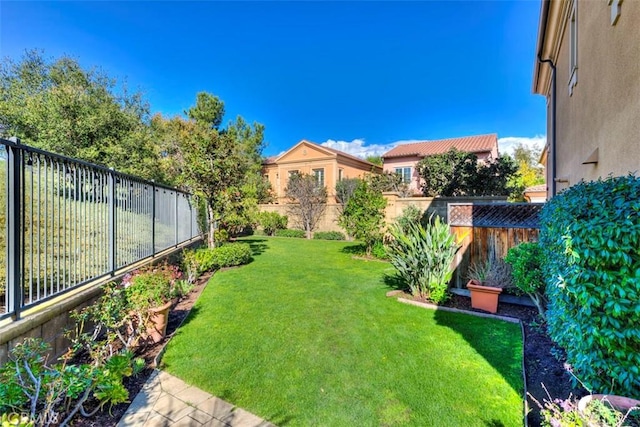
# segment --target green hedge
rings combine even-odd
[[[207,271],[213,271],[221,268],[246,264],[251,261],[252,253],[250,245],[246,243],[232,243],[212,248],[203,248],[192,251],[185,251],[184,258],[185,269],[188,271],[189,276],[195,275],[199,275]]]
[[[575,375],[595,392],[620,394],[640,399],[640,179],[631,175],[577,184],[553,198],[542,210],[540,243],[544,251],[544,267],[547,295],[549,302],[547,313],[549,335],[566,351],[568,363],[573,367]]]
[[[271,236],[278,230],[287,229],[288,217],[281,215],[276,212],[260,212],[258,217],[258,221],[260,225],[263,229],[265,234]]]
[[[313,239],[328,240],[345,240],[345,236],[343,233],[335,231],[329,231],[327,232],[318,232],[314,233]]]
[[[275,231],[275,236],[280,237],[305,238],[307,233],[303,230],[291,229],[281,229]]]

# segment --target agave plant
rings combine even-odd
[[[426,298],[436,303],[444,302],[447,297],[447,289],[453,273],[451,266],[456,252],[459,246],[448,225],[437,217],[431,217],[428,225],[424,227],[419,223],[402,224],[393,224],[390,229],[390,238],[387,244],[388,253],[392,264],[397,270],[399,276],[409,287],[413,295],[422,298]]]

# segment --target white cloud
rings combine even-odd
[[[368,156],[378,156],[383,154],[390,150],[403,141],[400,141],[388,144],[376,144],[366,145],[364,139],[355,139],[351,141],[335,140],[330,139],[320,144],[320,145],[339,150],[361,158],[365,158]]]
[[[498,143],[499,151],[500,155],[506,154],[513,155],[514,150],[517,146],[521,144],[528,148],[533,148],[537,150],[542,150],[546,143],[546,136],[538,135],[534,137],[504,137],[498,139]]]
[[[359,138],[351,141],[337,140],[330,139],[320,144],[327,147],[335,149],[363,158],[370,156],[378,156],[384,154],[398,145],[420,142],[425,140],[403,140],[397,141],[387,144],[375,144],[367,145],[364,139]],[[533,137],[518,137],[514,136],[499,138],[498,143],[500,154],[508,154],[512,155],[514,150],[520,143],[526,147],[541,150],[544,146],[546,142],[546,136],[537,135]]]

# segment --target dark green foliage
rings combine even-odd
[[[259,225],[263,228],[265,235],[273,236],[276,230],[286,229],[287,227],[288,220],[287,216],[278,214],[277,212],[260,212],[258,219]]]
[[[514,285],[523,292],[529,295],[539,311],[540,315],[544,317],[547,303],[544,293],[545,289],[545,285],[542,268],[543,260],[543,253],[542,249],[538,243],[525,242],[509,249],[504,261],[511,266],[511,273]]]
[[[345,240],[345,236],[343,233],[335,231],[329,231],[327,232],[316,232],[313,237],[314,239],[327,240]]]
[[[443,196],[447,197],[458,196],[496,196],[509,195],[515,190],[511,187],[512,179],[518,172],[518,165],[508,156],[501,157],[489,162],[478,162],[477,156],[473,153],[463,152],[453,148],[448,152],[443,154],[427,156],[417,164],[417,168],[423,181],[422,189],[425,196]]]
[[[591,389],[598,392],[620,394],[640,399],[640,178],[631,175],[623,177],[614,177],[587,183],[581,182],[553,198],[542,210],[540,244],[544,251],[544,267],[547,295],[549,302],[547,313],[549,335],[566,351],[568,363],[573,366],[575,374]]]
[[[402,229],[397,223],[392,225],[390,229],[391,236],[387,244],[389,257],[400,277],[406,284],[414,296],[428,299],[436,303],[444,302],[448,297],[447,293],[448,285],[453,273],[451,266],[455,254],[459,246],[447,223],[441,221],[438,216],[425,227],[418,223],[408,225],[407,229]]]
[[[275,235],[275,236],[280,237],[304,238],[305,238],[307,233],[303,230],[293,229],[282,229],[280,230],[276,230]]]
[[[110,167],[145,178],[166,181],[166,177],[161,173],[159,153],[155,149],[153,136],[148,126],[149,106],[140,93],[131,93],[126,90],[126,85],[119,85],[114,79],[97,69],[83,69],[75,59],[65,56],[55,59],[44,58],[40,51],[27,51],[19,61],[4,58],[0,66],[0,122],[5,128],[1,132],[8,136],[18,136],[24,144]]]
[[[390,258],[386,248],[384,244],[381,240],[377,240],[373,245],[371,249],[371,255],[376,258],[382,260],[389,260]]]
[[[339,225],[345,229],[349,235],[363,241],[367,248],[367,255],[370,255],[373,244],[382,239],[382,230],[384,226],[384,211],[386,204],[386,200],[380,191],[378,191],[370,184],[369,180],[361,180],[354,193],[346,205],[338,220]]]

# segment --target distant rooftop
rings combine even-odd
[[[488,134],[484,135],[479,135],[445,139],[419,142],[399,145],[381,156],[384,158],[389,158],[411,156],[423,157],[436,154],[440,154],[448,152],[451,148],[455,148],[460,151],[476,153],[490,151],[497,145],[497,134]]]

